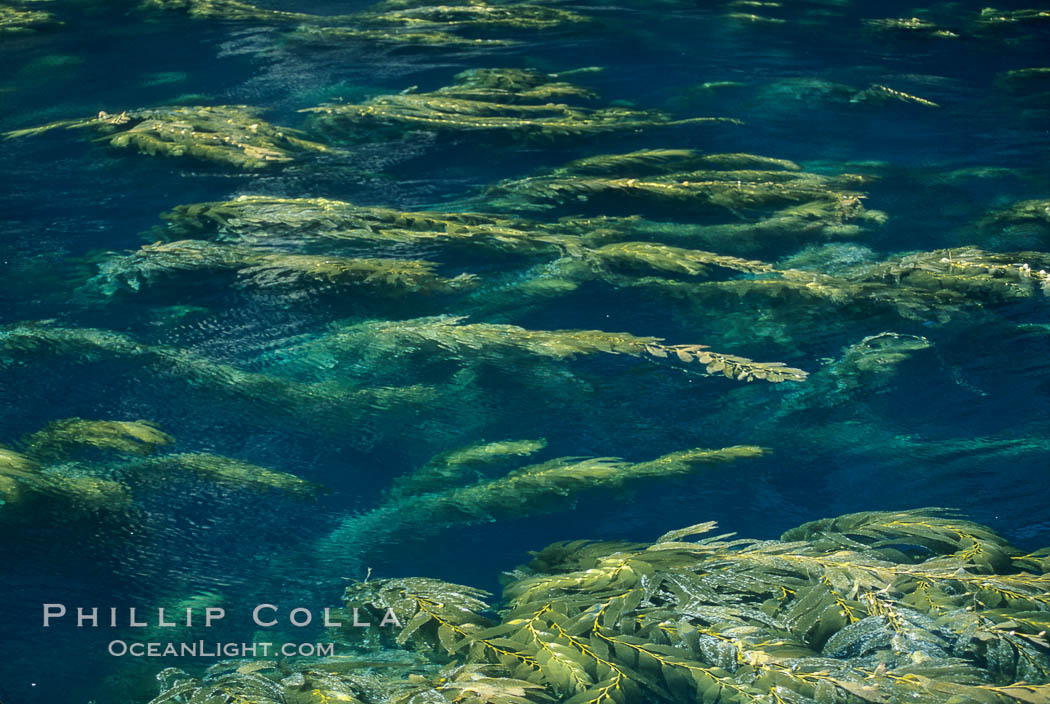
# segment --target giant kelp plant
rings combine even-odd
[[[587,23],[589,18],[576,12],[536,3],[470,0],[454,4],[438,2],[379,2],[366,9],[348,14],[324,15],[274,9],[236,0],[144,0],[139,8],[149,11],[184,12],[196,19],[283,24],[295,23],[297,27],[289,36],[293,41],[334,45],[356,44],[458,49],[512,45],[518,42],[513,38],[524,32],[546,31]]]
[[[531,563],[504,575],[504,599],[493,609],[482,590],[425,578],[381,579],[354,583],[346,589],[347,614],[337,635],[361,654],[297,662],[233,662],[217,665],[201,680],[171,669],[160,674],[163,693],[151,703],[244,700],[267,702],[343,701],[367,704],[462,702],[501,704],[556,701],[577,704],[690,701],[776,704],[928,702],[932,704],[1037,704],[1050,700],[1050,667],[1047,550],[1024,554],[987,528],[941,509],[851,514],[804,524],[771,541],[715,534],[715,523],[702,523],[666,533],[651,544],[579,541],[556,543],[535,554]],[[352,622],[396,622],[398,627],[358,629],[350,625],[349,608],[360,612]]]
[[[307,154],[328,151],[327,147],[319,143],[303,139],[296,130],[273,125],[261,119],[258,110],[249,106],[180,106],[131,110],[113,114],[101,112],[93,118],[65,120],[38,127],[10,131],[4,136],[9,139],[40,134],[55,129],[89,129],[100,135],[99,139],[116,148],[132,149],[142,154],[189,158],[250,170],[256,170],[289,163]]]
[[[291,474],[208,453],[164,453],[175,442],[174,438],[149,421],[86,420],[80,417],[55,420],[40,430],[28,435],[18,443],[18,451],[0,446],[0,521],[31,526],[43,522],[95,519],[134,508],[133,498],[141,491],[154,491],[168,483],[194,478],[211,486],[221,486],[234,491],[279,491],[306,498],[315,497],[324,488]]]
[[[475,69],[458,74],[453,85],[424,93],[409,91],[394,95],[380,95],[359,104],[331,104],[306,109],[318,130],[334,138],[355,139],[365,132],[387,129],[396,131],[427,130],[441,133],[502,135],[524,140],[547,140],[613,132],[625,132],[687,124],[735,122],[731,118],[699,117],[676,119],[658,111],[618,107],[594,108],[553,101],[573,100],[580,102],[592,97],[590,92],[576,85],[559,80],[559,76],[534,70],[503,68],[499,69]]]

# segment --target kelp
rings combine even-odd
[[[222,398],[251,402],[252,412],[318,416],[326,422],[342,423],[359,420],[363,414],[376,410],[404,409],[420,403],[430,403],[436,398],[432,387],[421,386],[361,388],[341,381],[330,380],[310,383],[244,370],[232,365],[213,361],[187,350],[172,346],[144,344],[127,335],[102,329],[65,327],[46,322],[0,326],[0,372],[54,360],[65,360],[82,365],[118,360],[136,365],[160,383],[169,384],[174,380],[189,389]]]
[[[555,98],[578,97],[587,92],[574,85],[556,80],[558,75],[523,69],[475,69],[456,75],[454,85],[424,93],[408,91],[394,95],[380,95],[359,104],[331,104],[302,110],[313,115],[313,122],[318,130],[335,138],[343,139],[374,135],[376,128],[390,128],[396,131],[427,130],[440,133],[504,135],[524,140],[545,140],[610,132],[620,132],[691,124],[736,122],[727,118],[696,117],[676,120],[661,112],[619,107],[594,108],[551,102]]]
[[[1019,93],[1037,91],[1050,91],[1050,67],[1028,67],[1008,71],[997,78],[997,84],[1011,91]]]
[[[513,44],[513,40],[477,35],[502,30],[512,33],[546,30],[588,22],[589,18],[581,14],[540,4],[501,2],[486,3],[480,0],[464,0],[457,4],[419,2],[405,5],[379,3],[363,11],[338,15],[320,15],[271,9],[236,0],[143,0],[140,7],[147,10],[184,12],[196,19],[267,22],[276,24],[301,23],[290,36],[297,40],[334,42],[353,41],[400,45],[423,45],[439,47],[502,45]]]
[[[451,486],[442,491],[394,497],[366,513],[345,519],[319,546],[321,556],[330,560],[346,560],[365,551],[378,549],[399,535],[423,536],[452,526],[538,515],[564,509],[584,492],[625,489],[649,481],[688,475],[710,465],[765,456],[769,451],[763,447],[741,445],[712,450],[700,448],[671,453],[649,461],[633,462],[607,457],[589,458],[563,457],[519,468],[500,478],[484,480],[464,486]]]
[[[201,19],[215,19],[235,21],[290,22],[311,21],[321,19],[320,16],[305,13],[291,12],[261,7],[239,0],[142,0],[140,7],[145,10],[186,12],[190,17]]]
[[[765,85],[758,93],[762,104],[775,104],[781,109],[795,102],[800,107],[824,105],[856,106],[866,108],[903,104],[933,108],[940,107],[936,102],[881,84],[872,84],[865,88],[861,88],[851,85],[807,77],[783,79]]]
[[[1032,199],[1016,202],[1005,208],[994,210],[986,214],[977,224],[978,228],[985,231],[1007,234],[1021,230],[1034,230],[1043,235],[1050,235],[1050,199]]]
[[[79,468],[73,466],[45,467],[36,456],[16,452],[0,445],[0,521],[28,524],[38,520],[60,522],[74,521],[103,514],[122,511],[130,505],[131,497],[127,487],[118,481],[83,473]]]
[[[424,3],[392,7],[387,2],[337,20],[318,17],[311,23],[301,25],[291,36],[293,40],[332,44],[367,43],[394,46],[413,46],[449,49],[507,46],[519,43],[518,37],[524,32],[548,31],[562,27],[587,23],[589,18],[578,13],[537,4],[519,3],[487,3],[480,0],[467,0],[458,4]],[[492,36],[505,31],[507,36]]]
[[[1050,10],[1030,8],[1011,10],[999,10],[990,6],[982,9],[975,23],[977,29],[989,30],[1020,25],[1039,25],[1050,23]]]
[[[390,492],[391,497],[427,493],[451,484],[466,484],[471,479],[478,480],[497,467],[513,462],[515,458],[526,457],[544,449],[547,444],[545,439],[532,440],[509,440],[487,443],[478,443],[437,455],[411,473],[397,478]]]
[[[708,307],[714,299],[726,305],[735,300],[778,300],[778,309],[793,302],[814,311],[813,304],[820,303],[840,312],[891,313],[905,318],[944,322],[968,310],[977,310],[991,304],[1003,304],[1046,294],[1050,289],[1050,258],[1039,252],[988,252],[972,246],[901,255],[879,262],[864,262],[831,274],[776,266],[761,262],[655,245],[610,247],[621,267],[596,266],[593,251],[581,251],[544,267],[531,278],[498,293],[500,302],[508,297],[546,297],[566,295],[585,281],[600,280],[620,288],[634,288]],[[707,273],[700,263],[753,275],[696,282],[646,274],[645,268],[696,275]]]
[[[2,3],[0,7],[0,35],[31,32],[55,26],[59,23],[51,13],[43,10],[34,9],[22,3]]]
[[[494,2],[484,2],[480,0],[467,0],[458,5],[439,2],[415,2],[407,4],[379,3],[370,10],[354,15],[354,20],[363,24],[396,25],[424,28],[434,26],[451,29],[468,27],[473,28],[488,28],[503,27],[515,30],[547,30],[568,24],[585,23],[590,19],[578,13],[548,6],[540,3]]]
[[[561,176],[582,175],[612,175],[637,177],[707,169],[730,170],[803,171],[801,166],[789,160],[744,153],[706,153],[690,149],[646,149],[620,154],[603,154],[572,161],[551,171],[551,175]]]
[[[930,100],[878,84],[872,84],[869,88],[858,92],[851,98],[850,103],[867,103],[882,104],[890,102],[900,102],[936,108],[938,104]]]
[[[959,38],[959,34],[951,30],[942,27],[932,21],[914,17],[908,18],[886,18],[865,20],[865,26],[880,32],[896,34],[902,36],[924,38]]]
[[[313,44],[343,45],[364,44],[397,47],[422,47],[448,49],[499,47],[513,45],[514,41],[506,39],[462,37],[449,32],[433,30],[423,30],[411,25],[406,28],[397,26],[384,29],[362,29],[353,27],[331,26],[321,26],[307,24],[299,27],[289,35],[290,40]]]
[[[675,212],[728,212],[738,217],[817,203],[836,213],[838,221],[866,217],[862,201],[865,195],[854,189],[865,182],[864,176],[849,174],[830,176],[806,172],[790,161],[748,154],[702,154],[689,150],[645,150],[625,154],[603,155],[580,160],[535,176],[503,181],[486,190],[489,204],[512,209],[567,207],[578,209],[591,201],[616,204],[617,208],[674,208]]]
[[[279,244],[301,245],[313,242],[350,242],[375,243],[379,245],[434,244],[475,247],[506,252],[539,253],[558,253],[564,245],[573,241],[570,235],[558,233],[558,226],[545,226],[504,216],[465,212],[405,211],[376,206],[360,206],[349,202],[319,198],[284,198],[242,195],[232,200],[181,205],[160,216],[167,222],[165,227],[154,230],[153,235],[167,239],[197,238],[254,245]]]
[[[757,362],[740,356],[713,351],[704,345],[692,344],[668,345],[660,338],[597,330],[536,330],[508,324],[470,323],[464,316],[438,316],[402,321],[378,321],[335,327],[331,333],[305,345],[299,352],[300,356],[343,354],[359,355],[366,349],[377,349],[385,359],[406,354],[442,355],[461,359],[468,363],[517,363],[524,355],[561,361],[592,354],[624,355],[669,364],[683,364],[704,374],[744,381],[764,380],[773,383],[804,380],[807,373],[780,362]]]
[[[390,644],[409,648],[438,663],[451,661],[447,671],[473,665],[486,667],[485,676],[543,685],[546,696],[571,704],[696,701],[774,704],[870,704],[909,701],[993,704],[1050,702],[1047,575],[1041,553],[1023,554],[989,529],[941,509],[859,513],[807,523],[771,541],[712,534],[715,523],[702,523],[666,533],[651,544],[580,541],[557,543],[537,553],[531,563],[505,575],[504,597],[495,619],[484,592],[431,579],[388,579],[351,584],[344,595],[348,607],[366,606],[375,620],[391,608],[405,628],[382,636]],[[419,701],[452,701],[431,685],[437,696]],[[344,628],[347,636],[361,639],[360,629]]]
[[[250,170],[258,170],[291,163],[307,154],[328,151],[328,147],[301,137],[299,131],[267,123],[259,117],[260,110],[251,106],[222,105],[218,106],[179,106],[139,109],[113,114],[101,112],[94,118],[65,120],[38,127],[10,131],[4,134],[7,139],[36,135],[55,129],[88,129],[98,134],[100,139],[115,148],[132,149],[141,154],[189,158]]]
[[[39,477],[39,469],[33,461],[19,453],[0,445],[0,507],[5,507],[19,503],[24,499],[28,483],[31,488],[37,481]],[[6,511],[1,515],[6,515]]]
[[[235,459],[207,453],[176,453],[146,459],[121,468],[122,473],[141,479],[150,479],[154,481],[186,475],[193,475],[208,483],[236,490],[263,492],[278,490],[303,497],[312,498],[324,491],[323,487],[292,474],[263,467]]]
[[[115,421],[87,420],[80,418],[70,418],[52,422],[42,429],[25,438],[24,443],[27,453],[38,458],[53,458],[68,457],[82,447],[123,454],[146,455],[151,454],[173,443],[174,438],[161,430],[157,425],[149,421]]]
[[[359,258],[288,253],[195,240],[150,244],[129,255],[114,255],[99,264],[99,274],[90,281],[90,288],[109,296],[119,291],[138,291],[157,282],[202,272],[234,272],[240,286],[260,288],[297,286],[307,282],[388,295],[407,293],[449,293],[468,289],[476,285],[478,279],[469,273],[447,278],[437,274],[435,263],[420,260],[383,258]]]

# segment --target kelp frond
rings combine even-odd
[[[790,161],[747,154],[702,154],[687,150],[648,150],[637,152],[589,157],[534,176],[500,182],[486,190],[491,202],[512,209],[530,209],[560,207],[580,208],[591,201],[614,202],[621,208],[625,202],[636,208],[674,206],[678,211],[707,212],[727,211],[739,218],[763,209],[768,211],[817,203],[836,210],[838,221],[864,216],[863,193],[854,189],[865,182],[865,177],[851,174],[832,176],[806,172]]]
[[[256,287],[278,287],[310,282],[339,286],[350,286],[382,293],[413,292],[439,293],[467,289],[476,284],[476,277],[465,273],[452,278],[443,277],[435,272],[436,265],[427,261],[405,259],[359,258],[274,252],[247,247],[191,240],[150,244],[129,255],[112,257],[100,264],[100,273],[92,281],[92,285],[104,294],[111,295],[119,290],[137,291],[159,279],[170,278],[184,272],[235,272],[241,285]]]
[[[577,542],[557,544],[537,554],[533,562],[508,574],[498,621],[489,619],[484,595],[460,586],[420,579],[381,580],[347,588],[346,603],[378,613],[392,607],[408,624],[395,641],[439,662],[455,656],[455,665],[489,665],[488,674],[543,685],[556,700],[576,704],[619,704],[694,700],[765,704],[873,704],[900,701],[993,704],[1043,703],[1050,697],[1050,658],[1047,654],[1047,578],[1038,565],[989,529],[942,510],[859,513],[805,524],[772,541],[709,535],[715,526],[710,522],[667,533],[651,545]]]
[[[313,497],[324,490],[321,486],[285,472],[274,470],[238,460],[207,453],[185,453],[157,456],[123,468],[123,472],[142,478],[160,479],[177,477],[181,474],[194,475],[205,481],[235,490],[265,491],[278,490],[305,497]]]
[[[52,422],[42,429],[28,436],[24,441],[27,454],[40,458],[55,459],[75,454],[79,448],[88,448],[125,454],[147,455],[173,443],[174,438],[149,421],[108,421],[71,418]]]
[[[874,30],[882,32],[898,34],[904,36],[930,38],[958,38],[960,34],[945,28],[941,27],[934,22],[916,17],[907,18],[886,18],[865,20],[865,25]]]
[[[455,85],[427,93],[406,93],[378,96],[360,104],[334,104],[305,109],[314,115],[314,122],[322,131],[337,137],[356,137],[363,127],[390,127],[401,130],[415,129],[449,133],[502,134],[522,139],[547,139],[590,134],[709,122],[735,122],[726,118],[692,118],[675,120],[660,112],[616,107],[602,108],[579,107],[550,101],[555,96],[579,95],[579,88],[557,81],[554,77],[515,69],[490,69],[485,74],[475,71],[457,75]],[[531,80],[521,81],[522,74],[532,78],[540,75],[542,82],[537,85]],[[509,75],[512,80],[498,81],[490,77]],[[484,82],[477,79],[479,75],[485,76]]]
[[[455,356],[467,362],[513,360],[523,354],[558,360],[599,353],[624,355],[652,360],[701,366],[704,373],[746,381],[759,379],[775,383],[783,381],[804,381],[807,373],[778,362],[756,362],[743,357],[714,351],[702,344],[669,345],[659,338],[596,330],[535,330],[507,324],[468,323],[464,317],[433,317],[405,321],[368,323],[342,328],[312,344],[314,351],[335,352],[360,349],[364,346],[381,346],[392,354],[423,351]]]
[[[921,105],[927,107],[940,107],[937,103],[924,98],[893,89],[883,85],[873,84],[868,88],[855,94],[851,99],[851,103],[864,103],[869,102],[879,104],[890,102],[900,102]]]
[[[978,222],[978,226],[990,230],[1018,226],[1033,226],[1045,231],[1050,231],[1050,199],[1032,199],[1013,203],[1008,207],[995,210],[988,213]]]
[[[535,280],[543,285],[538,290],[556,296],[588,280],[603,280],[620,288],[638,288],[706,306],[713,299],[728,302],[738,298],[773,299],[810,305],[819,301],[839,310],[886,311],[911,319],[925,319],[943,322],[966,309],[978,309],[990,303],[1006,303],[1045,294],[1050,290],[1050,259],[1042,252],[988,252],[971,246],[896,256],[881,262],[856,264],[834,274],[773,266],[756,261],[721,258],[697,251],[683,253],[660,245],[610,249],[612,266],[602,265],[600,250],[584,250],[546,266]],[[644,274],[646,268],[695,276],[703,274],[700,264],[716,265],[725,270],[753,271],[753,276],[694,282]],[[516,293],[529,295],[536,286],[531,280],[517,285]]]
[[[139,365],[146,370],[146,378],[155,378],[158,383],[169,384],[174,381],[198,392],[250,402],[254,413],[301,414],[320,413],[325,422],[345,422],[359,417],[364,410],[400,409],[434,401],[433,389],[425,386],[359,388],[342,382],[303,383],[290,379],[244,370],[232,365],[213,361],[187,350],[170,346],[144,344],[127,335],[102,329],[65,327],[48,323],[23,323],[17,325],[0,327],[0,370],[22,367],[45,360],[63,359],[81,365],[117,360]]]
[[[463,245],[501,251],[532,253],[556,253],[574,241],[571,236],[556,233],[557,227],[547,227],[503,216],[474,213],[426,211],[405,211],[375,206],[360,206],[349,202],[317,198],[283,198],[244,195],[233,200],[182,205],[162,214],[168,225],[157,233],[174,239],[199,238],[250,244],[286,243],[298,246],[313,241],[355,241],[382,244],[440,244]]]
[[[0,445],[0,520],[27,523],[36,520],[65,522],[108,512],[120,511],[130,506],[131,496],[126,486],[114,480],[83,474],[75,467],[57,470],[43,466],[36,461],[45,458],[16,452]]]
[[[164,11],[182,11],[195,18],[240,21],[289,22],[310,21],[323,19],[316,15],[265,8],[240,0],[142,0],[140,7],[147,10]]]
[[[256,170],[289,163],[311,152],[323,152],[329,150],[324,145],[304,139],[294,130],[273,125],[259,118],[259,109],[248,106],[181,106],[141,109],[112,114],[101,112],[94,118],[61,121],[39,127],[11,131],[4,134],[7,139],[40,134],[55,129],[90,129],[97,133],[113,147],[133,149],[142,154],[193,158],[250,170]]]
[[[430,679],[421,677],[409,680],[396,695],[389,700],[390,704],[427,704],[434,701],[479,704],[529,704],[552,701],[552,697],[547,694],[545,686],[522,679],[506,677],[502,668],[485,664],[449,666]]]
[[[615,490],[628,488],[646,481],[687,475],[711,465],[765,456],[769,450],[755,446],[733,446],[720,449],[695,449],[667,454],[653,460],[633,463],[617,458],[590,458],[564,457],[520,468],[500,478],[483,480],[474,484],[430,493],[393,498],[369,512],[347,520],[323,541],[322,553],[332,558],[347,558],[347,549],[376,549],[400,534],[424,535],[455,525],[545,514],[565,508],[582,493],[598,490]]]
[[[647,149],[621,154],[598,155],[573,161],[551,171],[555,175],[610,175],[639,177],[643,176],[709,169],[732,170],[767,170],[802,171],[801,167],[793,161],[743,153],[709,154],[689,149]]]
[[[0,5],[0,34],[9,34],[30,32],[59,24],[51,13],[41,10],[33,9],[21,3],[12,4],[4,3]]]
[[[480,479],[483,474],[512,462],[517,458],[529,456],[544,449],[547,444],[545,439],[533,440],[509,440],[487,443],[477,443],[436,456],[410,474],[397,478],[390,492],[391,497],[427,493],[445,487]]]

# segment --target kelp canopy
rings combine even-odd
[[[11,204],[0,246],[0,555],[5,568],[0,601],[0,700],[50,704],[70,694],[101,704],[468,704],[741,704],[1050,704],[1049,608],[1046,494],[1050,185],[1043,159],[1050,99],[1042,7],[804,2],[653,0],[314,0],[10,0],[0,6],[5,191]],[[72,629],[40,632],[38,600],[230,613],[225,624]],[[107,641],[335,643],[334,653],[170,660],[110,657]],[[251,623],[253,605],[310,608],[311,627]],[[346,590],[324,632],[320,610]]]
[[[152,702],[207,701],[218,694],[269,702],[305,702],[307,696],[366,704],[441,702],[571,702],[575,704],[682,701],[863,704],[918,701],[940,704],[1044,703],[1050,696],[1050,658],[1045,637],[1050,624],[1046,550],[1025,554],[987,528],[940,509],[852,514],[804,524],[771,541],[716,534],[713,521],[670,531],[649,544],[579,540],[554,544],[534,554],[532,562],[504,575],[503,600],[491,606],[484,591],[423,577],[356,582],[346,589],[347,613],[338,637],[373,654],[379,645],[394,649],[377,661],[373,655],[298,663],[272,661],[216,664],[202,681],[171,669],[160,674],[163,693]],[[376,622],[393,614],[401,628],[373,634],[348,625],[350,607]]]

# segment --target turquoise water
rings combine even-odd
[[[201,17],[121,3],[33,2],[63,23],[0,36],[0,131],[158,106],[249,105],[265,109],[262,118],[326,146],[261,169],[119,149],[90,126],[9,139],[0,148],[4,222],[0,248],[0,444],[32,457],[32,434],[62,418],[152,422],[174,439],[156,454],[207,453],[284,473],[324,487],[320,493],[269,487],[252,468],[226,479],[88,446],[50,456],[48,476],[105,479],[131,500],[77,498],[52,488],[28,511],[7,497],[0,554],[0,702],[149,701],[161,663],[109,657],[109,629],[40,628],[41,604],[154,608],[194,597],[228,606],[225,640],[249,639],[255,629],[242,615],[260,602],[321,608],[339,603],[348,578],[426,576],[499,592],[498,576],[554,540],[653,540],[667,530],[707,520],[754,538],[772,538],[805,521],[852,512],[940,506],[960,510],[1027,551],[1050,544],[1047,484],[1049,310],[1038,272],[1050,258],[1047,75],[1007,72],[1046,66],[1050,20],[981,24],[980,3],[801,2],[766,7],[723,3],[551,3],[586,20],[549,27],[449,27],[454,35],[514,43],[430,46],[364,37],[316,42],[290,36],[301,20]],[[181,238],[159,216],[180,205],[244,196],[328,199],[405,211],[492,212],[532,234],[608,215],[613,233],[583,246],[639,240],[754,260],[809,274],[810,289],[843,284],[840,294],[769,293],[758,282],[782,276],[726,266],[662,268],[638,261],[595,262],[564,242],[527,251],[435,241],[324,237],[322,225],[284,231],[275,223],[225,234],[236,266],[147,261],[137,278],[104,278],[144,244]],[[385,494],[393,483],[442,453],[483,442],[544,439],[542,450],[469,475],[499,477],[512,467],[563,457],[620,457],[634,464],[691,448],[762,446],[768,454],[697,471],[528,501],[529,508],[411,516]],[[337,130],[301,109],[450,86],[462,71],[488,68],[529,69],[594,93],[566,99],[582,107],[662,111],[621,129],[523,137],[512,128],[481,131],[395,121]],[[794,162],[816,195],[768,203],[741,197],[749,176],[718,183],[725,195],[663,199],[632,187],[541,202],[487,190],[496,182],[548,172],[576,159],[652,149],[759,155]],[[749,383],[635,347],[562,353],[520,330],[620,332],[801,369],[807,379]],[[442,281],[473,275],[469,285],[355,285],[310,274],[327,256],[432,261]],[[493,326],[455,343],[398,332],[397,322],[438,316]],[[363,11],[369,2],[272,2],[259,7],[334,16]],[[756,228],[788,208],[833,198],[846,210]],[[866,20],[915,16],[958,36],[876,28]],[[316,255],[303,270],[257,258],[284,254]],[[878,262],[937,249],[926,270],[912,260],[878,269]],[[999,265],[974,274],[949,259]],[[994,215],[1039,198],[1025,216]],[[572,280],[565,260],[589,262]],[[739,121],[687,122],[702,115]]]

